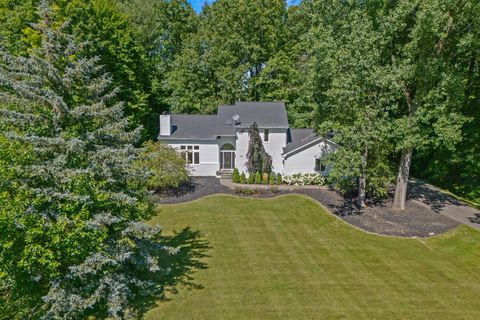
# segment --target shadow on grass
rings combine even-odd
[[[148,280],[154,283],[159,289],[156,295],[144,296],[134,303],[134,307],[138,312],[135,313],[142,315],[160,303],[171,300],[166,294],[177,294],[179,287],[190,289],[203,289],[202,285],[195,282],[194,275],[196,271],[209,268],[204,259],[209,257],[208,252],[211,248],[208,241],[204,238],[202,233],[187,227],[171,236],[163,236],[159,239],[163,246],[176,248],[180,249],[174,254],[162,255],[159,259],[159,267],[166,272],[158,272],[153,277],[150,273]]]

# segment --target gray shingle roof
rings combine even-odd
[[[215,127],[217,116],[215,115],[188,115],[180,114],[175,115],[171,115],[171,121],[172,131],[170,136],[159,136],[159,139],[165,140],[166,139],[206,139],[211,140],[216,138]]]
[[[284,102],[236,102],[235,105],[223,105],[219,106],[217,115],[171,115],[172,132],[170,136],[158,136],[161,140],[172,139],[216,139],[217,136],[222,136],[235,135],[235,127],[249,127],[255,121],[260,128],[264,127],[269,128],[289,128],[286,109]],[[240,118],[234,125],[232,117],[237,114]]]
[[[289,128],[286,109],[284,102],[236,102],[235,105],[222,105],[218,108],[216,128],[217,135],[234,135],[234,129],[232,117],[237,114],[239,118],[236,124],[237,127],[248,127],[255,122],[256,122],[259,127],[274,128]]]
[[[289,129],[287,132],[288,136],[287,137],[287,144],[284,150],[284,155],[292,151],[310,143],[320,138],[322,138],[312,129]]]

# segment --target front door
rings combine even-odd
[[[220,169],[223,170],[233,170],[233,169],[235,166],[235,152],[233,151],[221,151],[220,156]]]

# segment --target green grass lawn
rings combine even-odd
[[[169,294],[170,301],[160,303],[147,314],[147,319],[480,319],[480,233],[464,225],[444,235],[426,239],[405,239],[372,235],[354,228],[333,216],[311,199],[302,196],[290,195],[272,199],[249,199],[230,196],[213,196],[186,204],[159,206],[158,215],[151,221],[163,225],[165,234],[173,234],[187,227],[200,232],[210,248],[202,260],[207,267],[192,274],[193,282],[202,288],[180,287],[178,294]]]

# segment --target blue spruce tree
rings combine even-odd
[[[112,87],[110,75],[103,73],[97,58],[82,57],[79,49],[89,43],[75,44],[72,36],[65,33],[66,24],[58,27],[52,23],[54,14],[47,1],[42,1],[39,7],[40,23],[33,25],[41,37],[41,46],[32,50],[28,57],[12,56],[0,47],[0,139],[10,146],[13,153],[22,153],[25,161],[16,161],[14,157],[0,161],[5,167],[8,162],[10,174],[8,183],[0,183],[0,218],[0,295],[18,306],[13,318],[84,319],[88,317],[121,319],[137,317],[140,311],[131,304],[146,296],[159,296],[165,288],[161,282],[149,280],[155,275],[164,274],[167,268],[161,257],[177,252],[175,248],[165,247],[159,240],[160,227],[147,225],[141,221],[152,216],[152,207],[145,184],[147,174],[134,165],[139,152],[135,145],[139,142],[141,128],[130,130],[123,112],[124,104],[115,100],[118,89]]]

